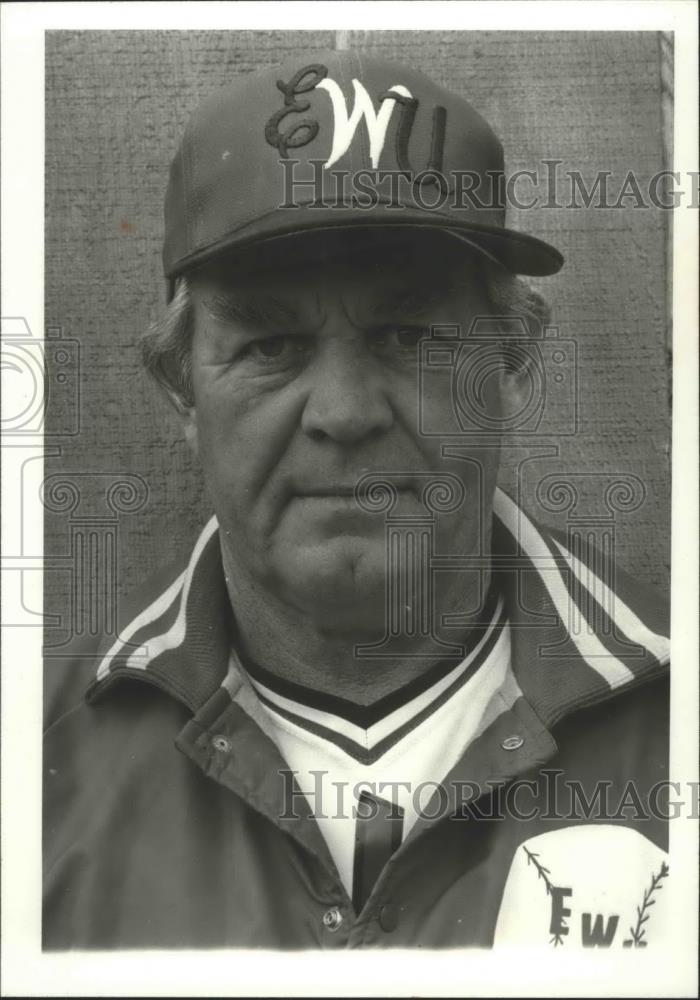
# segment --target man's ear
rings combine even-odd
[[[186,406],[180,403],[175,407],[183,430],[184,436],[194,455],[198,458],[199,452],[197,416],[196,407],[192,406]]]
[[[508,347],[504,353],[499,383],[499,387],[501,403],[501,413],[505,416],[523,413],[533,402],[533,392],[541,383],[541,377],[540,366],[534,354],[524,344],[522,348]]]

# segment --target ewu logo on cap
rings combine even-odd
[[[515,273],[542,275],[557,272],[563,261],[558,251],[534,237],[505,228],[505,204],[501,193],[504,165],[502,144],[489,125],[461,95],[444,89],[414,68],[350,50],[340,52],[326,51],[309,56],[306,65],[297,61],[241,75],[207,97],[192,115],[172,164],[165,205],[164,269],[171,297],[174,278],[212,258],[272,239],[349,226],[408,226],[455,231]]]
[[[363,83],[353,77],[354,105],[350,113],[340,85],[328,76],[328,67],[318,63],[306,66],[293,75],[287,83],[279,79],[276,84],[283,96],[285,105],[272,115],[265,127],[265,137],[268,143],[278,149],[282,158],[289,159],[289,150],[307,145],[317,137],[321,123],[309,117],[290,123],[286,131],[281,131],[280,126],[289,115],[306,113],[310,108],[310,102],[298,98],[315,89],[327,91],[332,105],[334,125],[330,154],[322,166],[328,170],[347,152],[363,118],[369,138],[369,156],[372,169],[377,169],[384,148],[388,127],[398,104],[400,118],[396,134],[395,152],[398,169],[407,172],[412,170],[408,154],[408,145],[419,102],[404,85],[395,84],[376,96],[380,106],[377,110]],[[446,108],[436,105],[433,110],[433,123],[430,156],[426,171],[438,171],[442,169],[446,120]]]

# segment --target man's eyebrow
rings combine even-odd
[[[221,292],[203,301],[203,305],[207,312],[213,319],[223,323],[234,322],[258,328],[283,327],[298,325],[300,321],[299,313],[292,305],[274,297],[247,293]]]
[[[444,282],[439,285],[428,288],[423,287],[418,289],[403,285],[387,289],[373,305],[371,311],[374,316],[382,317],[395,312],[407,317],[421,316],[429,309],[438,303],[454,289],[454,282]]]

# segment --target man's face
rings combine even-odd
[[[187,435],[197,451],[220,524],[228,564],[253,586],[298,609],[324,631],[382,636],[386,573],[385,514],[362,511],[353,495],[357,481],[368,473],[395,476],[400,495],[394,514],[427,515],[420,494],[433,476],[447,472],[460,477],[466,498],[457,511],[437,517],[437,545],[444,554],[478,554],[488,535],[498,460],[498,445],[463,451],[464,459],[443,458],[440,438],[423,436],[419,429],[420,344],[435,324],[460,324],[465,332],[475,316],[490,312],[477,267],[457,242],[441,234],[384,235],[363,242],[359,236],[298,238],[263,258],[245,273],[223,262],[199,270],[190,279],[195,321],[192,351],[194,406],[188,419]],[[455,427],[449,372],[442,369],[424,371],[422,406],[426,424],[449,431]]]

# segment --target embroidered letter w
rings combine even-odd
[[[348,114],[347,106],[341,89],[337,83],[330,79],[323,79],[317,85],[317,89],[325,89],[331,98],[334,115],[334,131],[332,148],[329,158],[324,165],[324,169],[330,168],[348,149],[362,118],[366,121],[370,144],[369,149],[372,169],[377,169],[385,141],[388,127],[396,102],[392,97],[392,92],[401,97],[410,99],[412,95],[407,88],[401,85],[393,85],[383,100],[379,112],[375,111],[371,98],[362,84],[356,79],[352,79],[355,97],[352,113]]]

